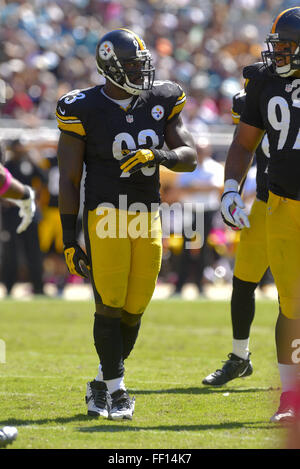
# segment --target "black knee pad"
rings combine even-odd
[[[116,318],[121,318],[122,314],[122,309],[120,308],[116,308],[109,306],[106,305],[102,303],[97,303],[96,306],[96,314],[99,314],[107,317]]]
[[[245,281],[241,280],[233,275],[233,282],[232,280],[233,289],[234,291],[238,291],[244,296],[252,296],[254,292],[257,287],[258,283]]]
[[[143,313],[139,314],[132,314],[122,309],[121,322],[131,327],[133,327],[140,323]]]

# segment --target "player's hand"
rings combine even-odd
[[[148,167],[156,163],[155,156],[152,150],[146,149],[138,149],[128,153],[125,157],[120,160],[120,169],[126,173],[132,174],[140,170],[144,167]]]
[[[247,216],[244,210],[245,209],[245,205],[238,191],[238,186],[236,181],[230,180],[225,182],[224,192],[221,199],[221,211],[222,217],[226,224],[230,224],[239,229],[241,229],[245,227],[249,228],[250,224]]]
[[[74,242],[64,246],[64,251],[65,259],[68,269],[71,274],[79,276],[85,278],[89,278],[89,274],[90,268],[88,257],[78,244]]]
[[[17,226],[16,232],[19,234],[26,230],[32,221],[33,218],[36,211],[35,194],[34,190],[29,186],[25,186],[27,191],[29,195],[27,199],[6,199],[18,206],[20,209],[18,213],[21,219],[22,219],[21,223]]]
[[[221,215],[223,222],[233,230],[236,231],[240,231],[241,229],[237,227],[237,226],[230,222],[225,219],[223,214],[221,211]]]

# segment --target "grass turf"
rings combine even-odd
[[[193,301],[171,300],[153,301],[145,314],[136,347],[126,363],[126,384],[130,394],[136,396],[136,407],[133,420],[117,422],[87,417],[84,399],[87,382],[96,376],[98,363],[92,338],[93,316],[93,304],[89,302],[57,300],[14,301],[6,300],[1,302],[0,324],[0,336],[6,347],[6,363],[0,363],[0,426],[11,425],[18,427],[19,435],[12,448],[18,449],[100,449],[268,449],[284,447],[285,431],[268,422],[278,404],[279,396],[274,337],[274,331],[277,314],[277,303],[272,301],[257,301],[256,313],[250,342],[254,372],[251,377],[235,380],[223,387],[206,387],[201,384],[203,377],[221,366],[231,348],[231,330],[229,302],[205,300]]]

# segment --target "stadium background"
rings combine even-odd
[[[57,224],[57,183],[56,148],[58,133],[54,116],[57,99],[68,91],[101,83],[102,79],[96,70],[94,54],[98,39],[109,30],[123,26],[133,30],[144,39],[153,56],[157,79],[173,80],[181,84],[189,99],[183,111],[183,118],[190,131],[198,138],[206,139],[210,144],[213,159],[223,164],[233,131],[231,112],[232,96],[242,88],[241,70],[245,65],[260,60],[260,52],[271,21],[281,10],[297,5],[297,2],[272,0],[221,0],[217,1],[197,0],[127,0],[123,2],[102,0],[20,1],[0,0],[0,141],[5,143],[4,160],[10,162],[13,145],[18,141],[22,146],[24,154],[22,163],[25,169],[32,165],[40,170],[40,177],[34,176],[31,183],[37,192],[39,210],[37,224],[43,273],[44,291],[51,295],[61,294],[74,297],[74,284],[81,287],[82,295],[89,294],[88,286],[68,274],[62,258],[61,247],[52,243],[47,246],[46,238],[51,229],[41,230],[42,223],[51,212],[49,223]],[[204,285],[221,287],[230,285],[235,248],[239,236],[226,228],[217,215],[208,240],[210,251],[204,277]],[[162,296],[172,293],[178,270],[178,264],[182,246],[180,239],[164,238],[164,258],[158,285]],[[29,270],[24,251],[19,245],[17,279],[12,294],[18,296],[31,294]],[[165,171],[162,175],[162,201],[180,201],[182,193],[175,175]],[[3,226],[3,217],[7,207],[2,203],[1,210],[0,253],[3,267],[3,257],[10,234]],[[253,197],[255,170],[253,166],[246,193],[249,204]],[[1,282],[0,295],[6,295],[6,289]],[[192,265],[189,281],[193,280]],[[0,282],[4,281],[2,268]],[[36,263],[36,257],[29,262]]]

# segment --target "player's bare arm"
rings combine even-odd
[[[252,161],[253,155],[265,131],[242,122],[240,122],[236,129],[236,132],[233,140],[228,152],[225,167],[225,181],[229,179],[233,179],[239,183],[247,173]]]
[[[58,153],[57,153],[60,176],[59,185],[59,208],[61,214],[72,214],[77,216],[79,208],[80,198],[80,186],[83,168],[83,160],[85,144],[84,141],[65,133],[61,133],[58,144]]]
[[[80,186],[83,168],[83,161],[85,145],[84,141],[65,133],[61,133],[58,145],[58,160],[60,176],[59,185],[59,207],[61,218],[63,232],[64,252],[68,268],[71,274],[78,275],[82,277],[88,277],[89,261],[85,253],[78,244],[76,240],[76,226],[77,218],[80,202]]]
[[[170,170],[177,172],[190,172],[194,171],[197,165],[197,152],[193,137],[184,125],[181,116],[177,116],[179,117],[170,122],[166,127],[165,140],[167,145],[169,149],[174,151],[178,157],[178,161]]]
[[[0,197],[5,199],[10,202],[11,202],[19,207],[19,215],[21,219],[21,222],[18,226],[16,232],[19,234],[26,230],[30,224],[33,218],[36,211],[35,194],[34,190],[29,186],[25,185],[18,180],[0,163]]]
[[[225,175],[224,192],[221,199],[221,211],[224,222],[239,229],[246,227],[249,228],[250,224],[247,216],[244,210],[245,206],[243,201],[239,193],[239,186],[242,180],[246,175],[251,163],[253,156],[255,150],[261,140],[264,131],[260,129],[242,122],[240,122],[231,145],[228,152],[225,165]]]
[[[9,173],[7,169],[0,163],[0,192],[2,189],[1,198],[22,199],[28,197],[28,190],[26,186],[25,186],[11,175]]]

